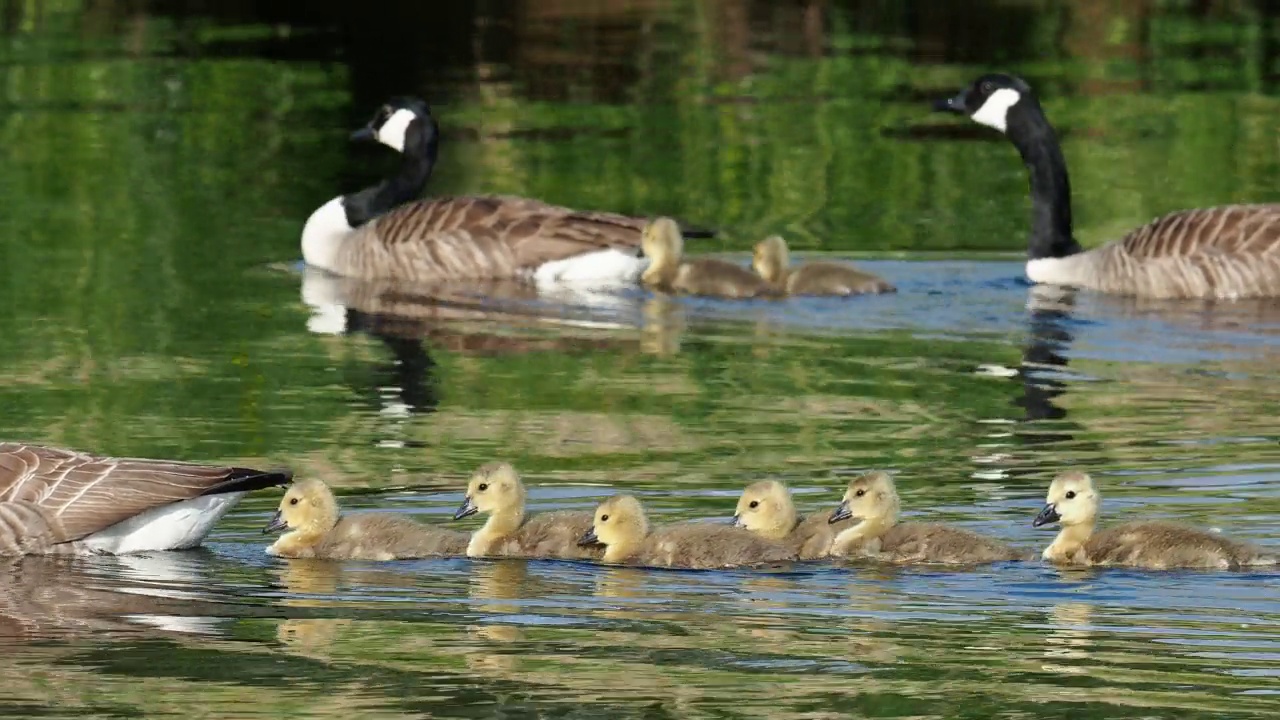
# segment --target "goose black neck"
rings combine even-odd
[[[419,198],[429,179],[437,158],[438,148],[438,134],[434,120],[426,118],[410,125],[406,132],[401,164],[397,172],[376,185],[344,197],[343,204],[349,225],[354,229],[400,205]]]
[[[1070,186],[1066,164],[1055,131],[1038,107],[1012,108],[1007,134],[1019,151],[1029,172],[1032,203],[1032,226],[1028,249],[1029,259],[1054,258],[1066,257],[1080,252],[1081,248],[1073,236]]]

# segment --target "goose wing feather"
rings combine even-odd
[[[1280,295],[1280,205],[1230,205],[1170,213],[1134,230],[1118,241],[1086,254],[1088,264],[1096,268],[1096,280],[1088,284],[1104,291],[1158,298],[1224,298],[1263,297]]]
[[[383,277],[420,280],[459,278],[516,277],[548,262],[607,248],[637,249],[644,221],[610,213],[574,211],[528,199],[493,196],[475,197],[442,197],[405,204],[364,225],[343,243],[335,268],[343,275],[366,278]]]
[[[61,543],[78,540],[150,509],[212,493],[248,490],[288,483],[289,473],[265,473],[250,469],[159,460],[104,457],[63,449],[12,443],[0,443],[0,503],[27,510],[26,525],[34,533]],[[42,516],[40,522],[28,514],[33,510]]]

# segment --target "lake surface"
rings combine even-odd
[[[640,495],[656,518],[727,520],[743,485],[768,476],[789,482],[803,511],[834,507],[849,476],[875,467],[895,473],[908,517],[953,522],[1037,550],[1053,536],[1029,526],[1056,471],[1081,466],[1099,479],[1107,519],[1175,518],[1280,549],[1279,303],[1152,303],[1027,287],[1021,276],[1028,204],[1018,156],[993,132],[928,113],[928,102],[993,68],[1027,75],[1065,139],[1080,239],[1096,245],[1166,210],[1234,201],[1280,202],[1280,41],[1270,4],[1152,2],[465,2],[370,8],[335,2],[65,2],[0,2],[0,192],[0,436],[122,455],[288,466],[339,487],[345,508],[405,511],[426,522],[450,522],[467,475],[484,461],[508,459],[525,473],[535,509],[588,508],[618,488]],[[248,498],[199,551],[138,557],[8,561],[0,584],[1,714],[29,717],[143,716],[400,717],[1274,717],[1280,709],[1280,573],[1061,571],[1035,562],[959,570],[816,564],[769,572],[662,572],[547,561],[284,562],[264,555],[261,531],[279,495]],[[642,291],[532,298],[504,290],[445,304],[343,284],[298,268],[300,224],[323,201],[372,182],[396,164],[389,151],[345,142],[387,96],[411,91],[429,99],[443,126],[442,158],[432,193],[508,192],[586,208],[673,215],[722,232],[690,248],[740,259],[766,233],[783,233],[800,256],[850,259],[897,284],[898,294],[862,299],[734,303],[657,297]]]

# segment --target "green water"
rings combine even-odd
[[[332,2],[0,2],[0,409],[0,437],[127,455],[288,466],[340,488],[346,507],[405,510],[428,522],[448,522],[466,475],[483,461],[508,459],[524,471],[536,509],[587,508],[617,487],[638,493],[659,519],[727,518],[743,484],[765,476],[785,478],[804,511],[833,506],[847,474],[875,467],[896,472],[907,515],[958,523],[1036,549],[1051,537],[1029,527],[1051,475],[1065,466],[1085,466],[1101,480],[1108,519],[1183,519],[1270,546],[1280,545],[1280,459],[1276,428],[1280,306],[1163,304],[1032,292],[1020,280],[1027,219],[1026,178],[1015,152],[992,131],[928,113],[928,103],[992,68],[1028,76],[1064,138],[1080,239],[1096,245],[1168,209],[1280,198],[1280,35],[1270,3],[1108,2],[479,2],[355,5]],[[961,571],[810,566],[784,573],[651,572],[552,562],[415,561],[377,565],[283,562],[264,556],[261,529],[278,497],[270,493],[246,500],[196,553],[14,564],[0,583],[0,645],[5,653],[0,712],[17,716],[588,717],[1273,717],[1280,708],[1277,575],[1060,571],[1036,563]],[[381,314],[294,270],[302,221],[325,200],[372,182],[395,165],[391,153],[344,140],[390,94],[423,94],[442,122],[442,158],[430,191],[515,193],[573,206],[673,215],[724,231],[697,249],[740,254],[775,231],[802,252],[852,258],[898,285],[899,294],[847,302],[729,303],[671,300],[639,292],[421,318],[410,302]]]

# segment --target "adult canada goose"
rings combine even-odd
[[[863,294],[891,293],[897,291],[894,286],[876,275],[864,272],[845,264],[822,262],[807,263],[797,268],[791,268],[787,244],[781,236],[773,235],[756,244],[753,250],[753,267],[760,276],[778,291],[791,296],[845,296]]]
[[[1026,554],[998,541],[961,528],[936,523],[898,522],[899,500],[894,481],[887,473],[875,471],[856,478],[850,482],[842,501],[829,518],[834,523],[853,518],[860,522],[837,534],[830,553],[834,556],[858,556],[897,563],[975,564],[1024,559]]]
[[[1026,274],[1034,282],[1087,288],[1107,293],[1158,298],[1230,299],[1280,296],[1280,204],[1231,205],[1179,211],[1157,218],[1113,242],[1084,252],[1073,236],[1068,173],[1056,134],[1045,116],[1032,89],[1022,78],[1001,74],[984,75],[954,97],[936,102],[935,109],[969,115],[976,122],[1002,131],[1015,145],[1030,173],[1032,221]]]
[[[526,490],[515,468],[508,463],[489,463],[478,469],[469,481],[465,498],[454,517],[460,519],[481,512],[489,514],[486,523],[472,534],[466,549],[467,557],[502,557],[596,559],[602,554],[599,549],[579,546],[577,539],[592,526],[592,513],[588,511],[560,511],[526,514]]]
[[[322,480],[307,479],[293,483],[279,503],[278,510],[264,529],[264,533],[288,531],[267,549],[267,554],[291,558],[314,558],[336,560],[387,560],[441,556],[459,556],[464,554],[469,538],[465,533],[422,524],[400,514],[371,512],[341,515],[334,493]]]
[[[1059,474],[1051,484],[1046,499],[1047,503],[1033,521],[1034,528],[1057,522],[1062,527],[1054,541],[1043,551],[1043,557],[1051,562],[1073,565],[1122,565],[1155,569],[1178,568],[1201,568],[1234,569],[1246,566],[1278,564],[1278,556],[1253,545],[1228,539],[1216,534],[1173,523],[1157,521],[1139,521],[1120,524],[1095,533],[1094,528],[1100,504],[1100,497],[1089,475],[1078,470]]]
[[[710,258],[684,259],[682,231],[673,219],[661,217],[647,224],[643,230],[642,251],[651,261],[641,276],[641,281],[645,286],[665,292],[736,299],[752,298],[776,294],[764,280],[744,267],[726,261]]]
[[[368,125],[355,133],[352,139],[374,139],[402,153],[400,171],[373,187],[328,201],[310,216],[302,232],[302,251],[306,264],[348,277],[423,282],[469,279],[519,278],[539,283],[634,284],[649,262],[638,252],[645,219],[605,212],[579,211],[526,198],[498,196],[445,197],[417,200],[432,173],[438,150],[438,126],[426,103],[416,98],[396,98],[381,107]]]
[[[63,449],[12,443],[0,443],[0,555],[101,553],[117,554],[194,548],[200,544],[214,526],[247,492],[288,483],[292,473],[161,460],[105,457]]]
[[[651,529],[641,503],[632,495],[618,495],[607,499],[597,507],[592,525],[579,541],[584,546],[606,546],[602,562],[613,564],[628,564],[652,567],[710,569],[747,566],[795,560],[799,557],[796,550],[766,539],[741,528],[709,523],[680,523]]]

